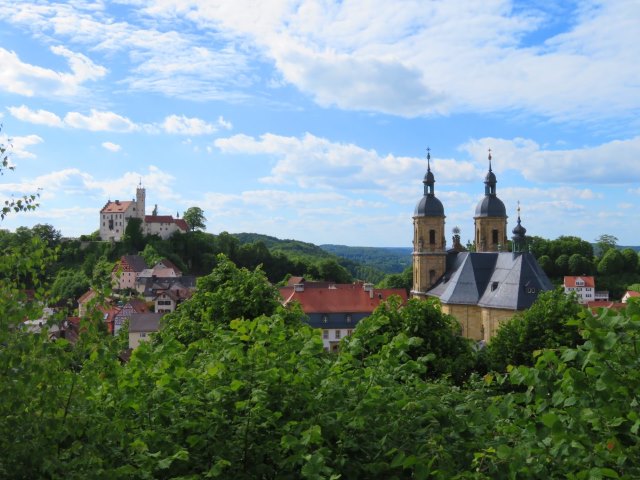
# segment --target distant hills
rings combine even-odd
[[[412,257],[412,248],[408,247],[354,247],[331,244],[322,244],[320,248],[335,255],[358,263],[376,268],[388,274],[393,273],[400,273],[411,265]]]
[[[411,265],[411,248],[395,247],[384,248],[372,247],[354,247],[328,244],[319,246],[311,243],[288,239],[281,239],[266,235],[254,233],[237,233],[232,235],[242,244],[261,242],[273,253],[280,252],[292,258],[299,258],[310,260],[334,259],[348,270],[355,278],[374,283],[381,281],[387,274],[400,273],[407,267]]]

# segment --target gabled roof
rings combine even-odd
[[[126,212],[133,202],[131,201],[121,201],[117,200],[115,201],[110,201],[102,208],[100,213],[121,213]]]
[[[577,287],[582,287],[595,288],[595,280],[593,276],[564,276],[564,287],[572,288]],[[578,285],[575,283],[579,280],[584,281],[584,285]]]
[[[309,288],[307,283],[301,292],[292,287],[281,287],[280,291],[284,305],[294,301],[299,302],[305,313],[372,313],[381,302],[393,295],[398,295],[406,302],[408,293],[403,289],[374,289],[370,292],[365,290],[361,284],[333,284],[328,288]]]
[[[447,265],[445,273],[432,289],[427,292],[428,295],[438,297],[443,304],[470,305],[500,309],[521,310],[531,307],[539,292],[553,289],[552,284],[531,253],[487,252],[480,253],[472,252],[449,252],[447,256]]]
[[[182,230],[184,231],[188,231],[189,229],[189,227],[187,223],[184,219],[175,219],[174,221],[177,226]]]
[[[114,271],[121,269],[125,271],[141,272],[147,268],[146,262],[142,256],[138,255],[123,255],[118,263],[114,268]]]
[[[165,313],[159,313],[151,312],[149,313],[136,313],[132,315],[129,320],[129,333],[152,332],[158,332],[160,325],[160,320]]]
[[[82,295],[82,296],[78,298],[77,302],[80,304],[81,303],[87,302],[96,296],[96,292],[92,289],[91,288],[86,292]]]

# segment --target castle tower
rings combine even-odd
[[[489,149],[489,170],[485,178],[485,196],[477,205],[474,218],[475,232],[475,244],[477,252],[497,252],[506,248],[507,243],[507,218],[505,206],[501,200],[496,196],[496,175],[492,172],[491,161],[491,152]]]
[[[417,297],[424,297],[428,291],[445,272],[446,262],[445,237],[444,231],[445,223],[445,217],[442,203],[435,197],[434,190],[435,179],[430,169],[430,152],[427,148],[428,169],[423,181],[424,187],[424,194],[416,206],[413,218],[414,233],[413,244],[413,283],[412,296]]]
[[[146,198],[146,192],[140,181],[140,182],[136,190],[136,216],[144,221],[146,208],[145,202]]]

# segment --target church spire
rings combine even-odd
[[[427,147],[427,173],[426,173],[423,181],[424,187],[424,195],[434,196],[434,190],[435,178],[433,174],[430,169],[430,149],[431,148]]]
[[[517,225],[513,228],[512,244],[513,252],[524,252],[526,245],[526,229],[521,225],[520,206],[520,202],[518,201],[517,213],[518,213],[517,221]]]
[[[497,180],[495,175],[492,170],[492,166],[491,162],[492,160],[491,149],[488,150],[489,169],[487,174],[485,178],[485,195],[496,195],[496,186]]]

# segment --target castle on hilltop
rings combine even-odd
[[[485,194],[476,207],[474,219],[475,252],[468,251],[461,245],[459,230],[454,228],[453,245],[451,249],[446,250],[444,206],[434,193],[435,178],[430,167],[430,153],[427,154],[427,172],[423,180],[424,194],[416,206],[413,218],[414,233],[413,244],[413,281],[412,296],[419,298],[430,296],[440,298],[443,312],[456,318],[461,325],[463,335],[471,339],[487,341],[494,335],[501,323],[507,321],[518,311],[525,310],[531,306],[540,292],[551,290],[553,286],[533,255],[527,249],[526,230],[521,224],[519,205],[517,224],[512,233],[511,250],[508,252],[506,207],[496,194],[497,179],[491,168],[491,156],[489,152],[489,169],[485,179]]]
[[[145,215],[145,209],[146,193],[145,189],[140,184],[136,190],[136,198],[130,201],[109,200],[100,211],[99,229],[101,240],[121,241],[130,218],[137,218],[141,220],[141,226],[143,234],[148,235],[158,235],[163,239],[168,239],[174,232],[186,232],[189,228],[185,220],[168,215]]]

